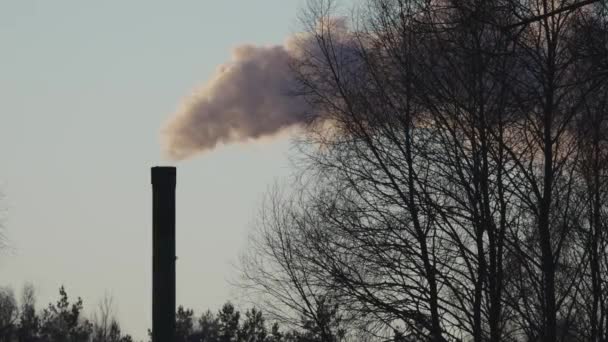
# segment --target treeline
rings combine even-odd
[[[123,333],[119,323],[113,313],[112,297],[106,295],[90,318],[84,315],[84,304],[81,298],[71,301],[63,285],[59,290],[59,298],[56,303],[49,303],[47,307],[41,310],[36,310],[36,298],[33,286],[27,285],[23,288],[20,300],[17,300],[13,290],[9,288],[0,288],[0,342],[134,342],[130,335]],[[259,309],[251,308],[242,313],[229,302],[225,303],[217,313],[207,310],[197,317],[193,309],[186,308],[179,306],[176,312],[176,342],[338,342],[343,340],[346,334],[336,306],[324,301],[318,301],[316,320],[303,317],[295,324],[286,324],[289,328],[283,327],[269,319]],[[151,341],[151,330],[148,334]]]
[[[321,342],[338,342],[344,339],[346,332],[343,326],[336,306],[325,302],[318,303],[317,316],[321,318],[319,321],[303,317],[295,325],[287,324],[290,328],[286,329],[276,322],[270,323],[261,310],[254,308],[248,309],[242,314],[228,301],[216,314],[208,310],[196,318],[192,309],[186,309],[180,305],[176,314],[176,342]]]
[[[17,300],[13,290],[9,288],[0,289],[0,342],[132,342],[133,338],[127,334],[123,334],[119,324],[112,312],[112,298],[107,296],[100,304],[97,311],[89,318],[85,317],[83,311],[84,305],[81,298],[71,301],[64,287],[59,288],[59,299],[54,303],[49,303],[47,307],[40,311],[36,310],[36,297],[33,285],[25,285],[22,291],[20,301]]]

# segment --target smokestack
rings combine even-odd
[[[175,329],[176,283],[176,270],[175,266],[176,256],[175,227],[175,199],[176,171],[175,167],[152,167],[151,172],[153,195],[153,297],[153,315],[152,342],[173,342]]]

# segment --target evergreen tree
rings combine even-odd
[[[219,331],[219,324],[218,320],[215,316],[211,311],[207,310],[199,319],[199,329],[197,333],[195,333],[197,339],[194,341],[209,342],[214,342],[218,341]]]
[[[303,330],[298,339],[299,342],[339,342],[343,340],[345,336],[345,330],[342,326],[342,319],[339,313],[338,305],[333,303],[326,297],[322,297],[316,300],[315,312],[311,312],[310,315],[302,319]]]
[[[194,330],[193,315],[193,310],[189,309],[184,309],[183,306],[179,306],[176,314],[175,333],[175,342],[188,342],[193,334]]]
[[[238,338],[240,326],[239,327],[240,314],[230,302],[227,302],[218,313],[218,319],[219,331],[218,342],[236,342]]]
[[[42,312],[41,323],[41,340],[51,342],[87,342],[91,336],[93,327],[89,321],[82,318],[81,314],[83,307],[83,301],[79,297],[76,302],[71,304],[65,289],[62,285],[59,291],[60,295],[59,301],[55,304],[51,304]]]
[[[247,310],[245,314],[245,319],[239,332],[239,342],[262,342],[266,341],[267,335],[267,330],[265,324],[265,320],[261,311],[252,308],[251,310]]]

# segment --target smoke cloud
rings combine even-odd
[[[182,102],[179,109],[171,117],[162,130],[163,147],[167,156],[172,159],[181,160],[211,149],[220,144],[243,142],[267,136],[272,136],[286,129],[302,124],[312,110],[303,97],[293,95],[298,85],[291,66],[293,61],[297,62],[312,58],[320,50],[314,38],[307,34],[299,34],[291,37],[282,45],[266,46],[243,45],[233,49],[230,61],[220,66],[206,85],[197,90]],[[329,26],[343,33],[347,32],[345,20],[333,18]]]
[[[309,107],[303,98],[292,94],[297,84],[290,69],[290,61],[295,52],[290,48],[290,44],[265,47],[246,45],[233,49],[231,60],[218,68],[210,81],[203,87],[197,90],[181,104],[181,108],[172,116],[163,130],[164,148],[168,156],[173,159],[184,159],[213,148],[219,144],[224,144],[274,135],[284,129],[300,124],[304,120]]]

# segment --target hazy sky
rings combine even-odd
[[[28,280],[37,287],[39,307],[56,300],[58,287],[65,283],[69,295],[83,297],[86,308],[93,309],[106,290],[114,295],[123,329],[142,339],[151,322],[151,192],[149,167],[162,163],[159,144],[159,130],[182,98],[207,80],[217,65],[229,59],[231,48],[241,43],[278,44],[297,28],[296,14],[302,0],[192,0],[188,1],[114,0],[95,1],[73,0],[0,0],[0,193],[5,226],[12,248],[0,254],[0,286],[10,285],[18,289]],[[237,276],[233,264],[246,241],[247,233],[265,190],[277,179],[287,175],[289,140],[284,138],[256,144],[228,146],[178,164],[177,207],[177,300],[198,310],[215,309],[234,294],[227,281]]]

